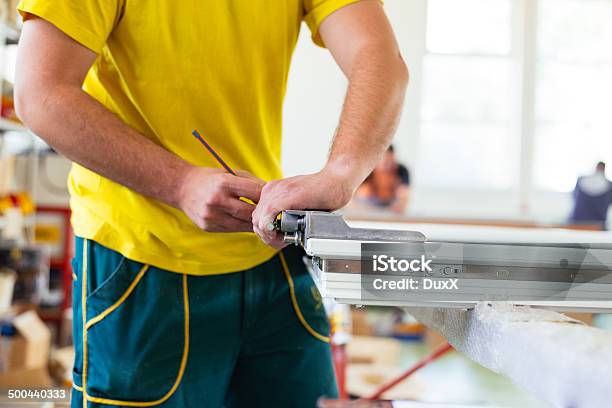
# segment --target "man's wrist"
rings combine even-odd
[[[173,185],[170,204],[175,207],[180,209],[185,197],[188,193],[189,188],[189,183],[191,176],[198,168],[186,162],[181,162],[174,170],[175,178],[176,182]]]
[[[330,160],[320,172],[324,177],[328,177],[336,181],[339,188],[342,188],[341,193],[346,196],[346,202],[351,201],[350,200],[357,189],[361,184],[367,175],[364,175],[364,171],[359,164],[355,163],[355,160],[337,159],[335,160]]]

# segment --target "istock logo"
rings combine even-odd
[[[431,259],[427,260],[423,254],[420,259],[407,260],[409,259],[396,259],[395,257],[386,255],[372,255],[373,267],[373,272],[432,272],[432,268],[428,265],[433,261]]]

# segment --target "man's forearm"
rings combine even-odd
[[[377,164],[386,150],[397,127],[408,78],[407,70],[398,52],[389,51],[394,47],[361,47],[350,63],[343,57],[336,58],[343,61],[340,65],[347,74],[350,83],[339,126],[337,130],[327,164],[322,171],[309,175],[293,177],[278,181],[269,182],[263,187],[260,200],[253,214],[253,230],[268,244],[279,248],[285,245],[282,235],[268,228],[280,211],[288,209],[314,209],[334,211],[347,205],[358,187]]]
[[[48,89],[38,91],[42,97],[37,98],[33,95],[26,95],[22,103],[18,104],[18,111],[27,126],[44,139],[55,149],[64,156],[103,176],[145,195],[152,197],[172,206],[178,206],[179,192],[180,185],[191,167],[188,163],[148,139],[127,125],[111,112],[79,88],[68,86],[55,86]]]
[[[363,48],[355,57],[352,71],[349,75],[349,86],[340,121],[333,143],[327,166],[337,172],[345,172],[355,189],[367,176],[376,165],[387,148],[397,128],[408,81],[408,71],[399,53],[387,48],[380,49],[377,45]]]

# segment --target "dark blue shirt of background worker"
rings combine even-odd
[[[599,162],[596,167],[595,173],[589,176],[579,177],[573,193],[574,201],[574,206],[569,221],[572,224],[589,224],[600,225],[605,230],[606,224],[608,209],[612,202],[612,182],[606,178],[605,171],[605,163]]]

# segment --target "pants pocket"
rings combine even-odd
[[[87,401],[101,404],[131,406],[156,406],[170,398],[179,385],[186,365],[189,346],[189,322],[187,276],[160,270],[124,258],[112,273],[99,280],[99,284],[91,287],[92,291],[85,297],[82,306],[85,311],[85,318],[82,324],[82,384],[87,393]],[[96,254],[96,260],[89,260],[89,266],[93,269],[103,254]],[[83,268],[83,285],[88,272]]]
[[[330,327],[321,295],[308,272],[303,262],[299,251],[285,250],[279,253],[280,262],[288,284],[293,308],[296,316],[306,331],[318,340],[329,343]]]

